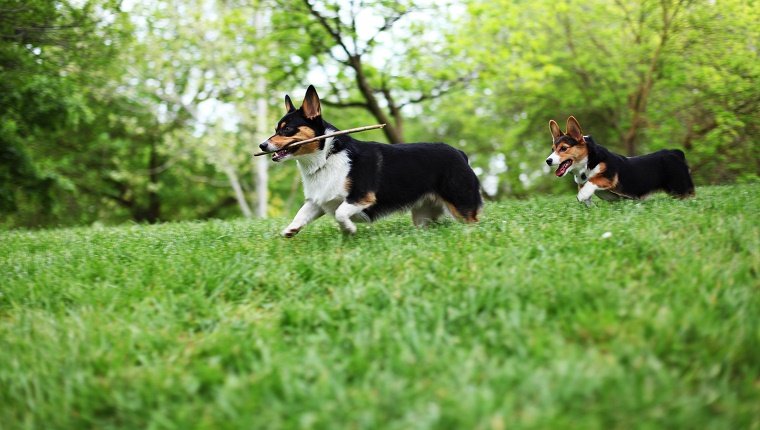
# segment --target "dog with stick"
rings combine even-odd
[[[345,234],[355,234],[357,221],[372,221],[398,210],[411,209],[413,224],[423,226],[448,214],[465,222],[476,222],[482,205],[479,180],[469,165],[466,153],[443,143],[415,143],[391,145],[355,140],[347,134],[340,135],[338,129],[323,119],[319,97],[314,87],[309,85],[301,107],[296,109],[289,96],[285,96],[285,115],[276,123],[275,134],[260,144],[263,153],[272,153],[272,160],[276,162],[292,159],[296,160],[303,182],[305,202],[292,221],[282,232],[283,237],[293,237],[308,224],[326,213],[333,217]]]

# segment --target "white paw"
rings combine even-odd
[[[356,225],[351,222],[346,222],[348,223],[343,223],[339,224],[342,232],[345,234],[353,235],[355,234],[357,230]]]
[[[297,234],[300,230],[300,228],[290,227],[287,228],[281,232],[281,235],[286,238],[291,238]]]

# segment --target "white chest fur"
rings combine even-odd
[[[319,206],[329,213],[334,213],[335,209],[347,196],[347,191],[345,187],[346,181],[350,168],[350,160],[347,153],[343,151],[327,156],[332,143],[332,139],[328,139],[323,150],[318,152],[300,157],[297,162],[302,178],[305,197]]]
[[[586,157],[579,162],[577,164],[573,170],[574,180],[577,184],[581,185],[585,184],[590,176],[589,174],[590,172],[587,166],[588,160]]]

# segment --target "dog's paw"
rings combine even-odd
[[[577,200],[581,203],[585,204],[587,207],[591,207],[593,204],[593,203],[590,197],[588,198],[583,198],[581,195],[577,196]]]
[[[300,230],[300,228],[287,228],[281,232],[281,235],[286,238],[291,238],[295,236]]]
[[[349,224],[342,224],[341,223],[340,228],[343,234],[348,235],[353,235],[356,233],[357,229],[356,225],[352,223],[347,223]]]

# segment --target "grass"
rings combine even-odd
[[[589,211],[571,195],[487,204],[480,224],[443,223],[421,231],[412,227],[408,214],[361,226],[356,237],[341,237],[333,220],[321,219],[290,241],[276,236],[288,220],[214,222],[0,233],[0,428],[323,428],[466,428],[489,429],[540,428],[760,428],[760,184],[700,188],[696,198],[679,202],[660,195],[644,202],[599,203]]]

